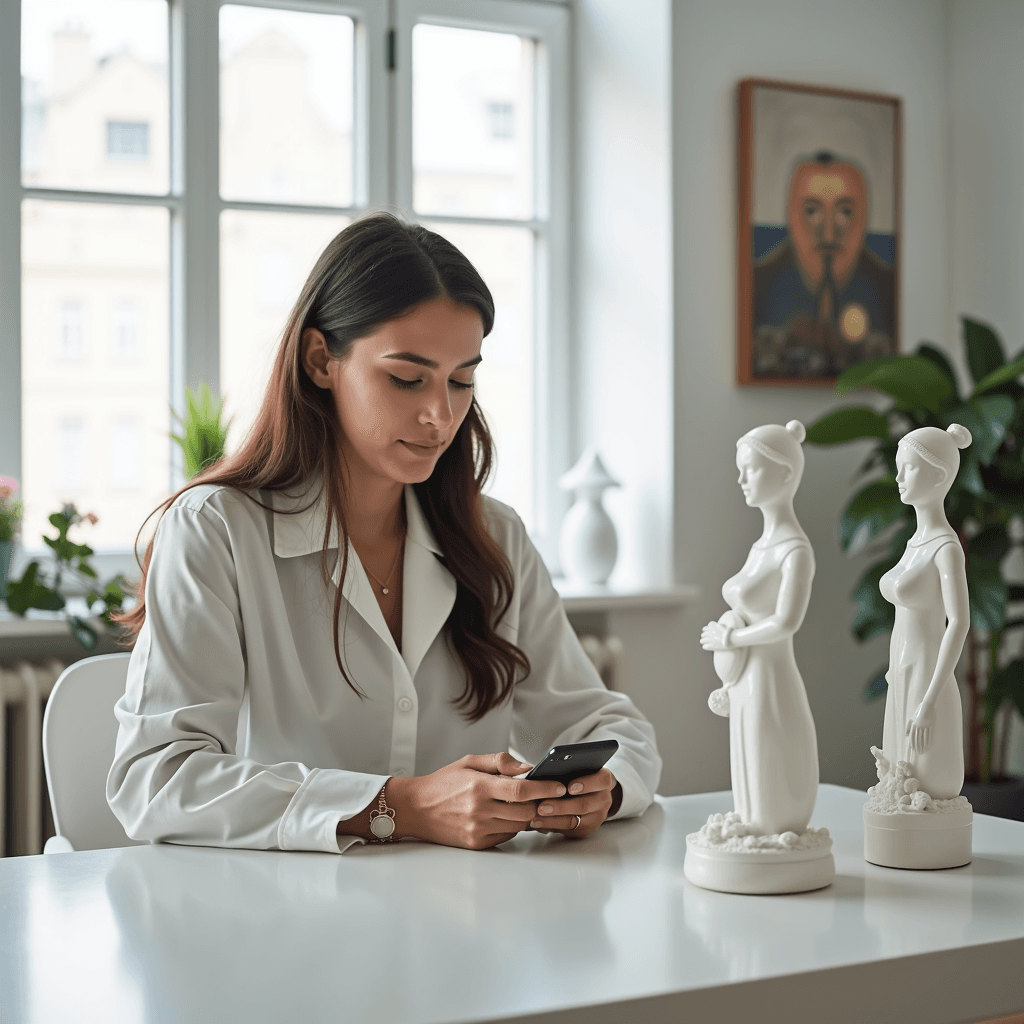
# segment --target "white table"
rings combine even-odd
[[[812,823],[832,830],[838,877],[827,890],[791,896],[737,896],[698,889],[683,879],[684,838],[714,812],[732,809],[729,792],[660,799],[641,819],[609,824],[584,843],[525,833],[496,850],[473,852],[414,843],[358,848],[341,856],[154,846],[0,860],[0,1022],[187,1022],[303,1024],[370,1021],[385,1024],[528,1019],[533,1022],[780,1021],[822,1024],[929,1024],[978,1019],[1024,1010],[1024,824],[976,815],[973,864],[951,871],[907,872],[869,866],[861,858],[860,791],[822,785]]]

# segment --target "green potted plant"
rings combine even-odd
[[[194,394],[191,389],[186,389],[187,408],[184,419],[172,409],[172,413],[182,426],[182,434],[171,434],[171,438],[181,446],[184,455],[186,479],[191,479],[224,457],[227,434],[232,420],[222,425],[221,420],[223,401],[214,406],[211,390],[208,384],[201,382]]]
[[[92,612],[98,603],[103,606],[100,614],[109,629],[116,628],[110,618],[111,613],[121,610],[128,582],[120,573],[100,587],[96,585],[97,573],[88,560],[94,552],[88,545],[72,542],[68,536],[69,530],[81,523],[95,524],[99,519],[94,513],[80,514],[74,504],[65,504],[60,511],[49,515],[48,520],[57,531],[57,537],[42,536],[44,541],[54,554],[53,564],[48,572],[41,571],[39,560],[31,561],[18,581],[8,583],[6,601],[10,610],[21,616],[30,608],[63,612],[75,637],[89,651],[97,645],[97,634],[94,628],[80,616],[69,614],[65,611],[66,601],[60,591],[62,581],[69,577],[75,578],[87,588],[86,602]]]
[[[13,554],[15,539],[19,531],[23,508],[21,503],[13,499],[13,494],[18,488],[18,482],[10,477],[0,476],[0,600],[6,600],[8,574]]]
[[[1024,599],[1024,580],[1006,581],[1000,568],[1010,548],[1013,519],[1024,514],[1024,405],[1024,349],[1009,361],[997,335],[988,325],[962,317],[965,352],[974,386],[967,398],[961,396],[954,371],[942,351],[923,341],[913,355],[888,355],[849,367],[835,382],[839,395],[869,386],[894,400],[883,412],[865,405],[849,405],[828,413],[807,429],[807,442],[826,446],[870,438],[876,443],[857,471],[859,488],[847,503],[839,519],[839,542],[846,553],[866,552],[872,559],[851,594],[858,608],[850,629],[860,642],[892,630],[895,612],[878,590],[880,577],[897,563],[916,527],[913,509],[901,502],[895,481],[897,441],[910,430],[929,425],[944,428],[956,421],[971,430],[973,442],[962,454],[960,470],[945,501],[946,515],[965,549],[972,624],[965,646],[964,684],[967,736],[965,793],[978,811],[1024,819],[1024,779],[1011,778],[1006,771],[1007,744],[1014,708],[1024,715],[1024,658],[1009,656],[1007,638],[1024,626],[1024,618],[1008,616],[1007,605]],[[884,665],[865,683],[864,698],[873,701],[885,694]]]

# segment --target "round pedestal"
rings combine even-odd
[[[909,869],[937,869],[958,867],[968,864],[972,858],[972,827],[973,813],[971,809],[946,813],[926,812],[903,812],[883,813],[870,810],[866,804],[863,809],[864,835],[864,856],[868,862],[882,866]]]
[[[685,878],[703,888],[726,892],[749,894],[776,894],[809,891],[827,886],[834,880],[835,870],[830,841],[824,846],[811,850],[757,850],[746,852],[713,850],[693,844],[688,837],[684,868]]]

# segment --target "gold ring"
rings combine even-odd
[[[576,819],[576,823],[570,831],[573,831],[577,829],[581,823],[581,816],[575,815]]]

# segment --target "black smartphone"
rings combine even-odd
[[[561,745],[553,747],[541,762],[534,767],[524,778],[532,780],[559,781],[567,787],[572,780],[595,773],[602,768],[618,748],[618,742],[614,740],[595,741]]]

